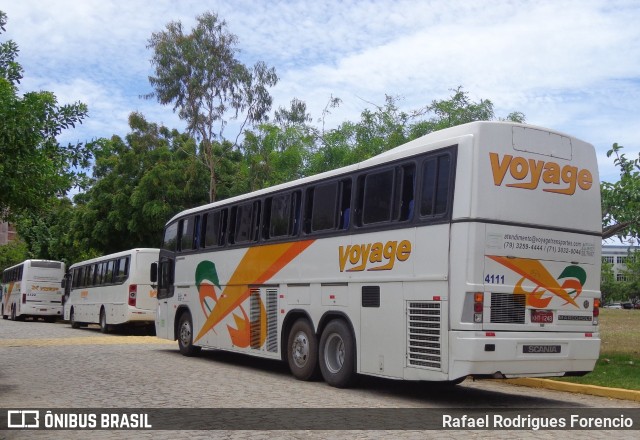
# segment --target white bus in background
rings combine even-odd
[[[158,266],[158,308],[155,331],[159,337],[177,340],[181,353],[194,356],[201,348],[223,349],[287,362],[293,375],[304,381],[314,377],[319,369],[327,384],[340,387],[349,385],[356,374],[402,379],[458,383],[467,376],[499,378],[582,375],[592,370],[599,355],[600,339],[598,330],[601,238],[600,196],[596,156],[593,146],[565,134],[535,126],[501,122],[477,122],[435,132],[354,165],[181,212],[167,223]]]
[[[26,317],[41,318],[49,322],[53,322],[58,318],[62,318],[62,306],[63,290],[61,285],[65,272],[65,263],[58,261],[32,259],[13,266],[4,270],[2,276],[2,315],[4,319],[22,320]]]
[[[155,317],[156,301],[156,289],[150,283],[149,267],[154,262],[158,261],[159,249],[139,248],[112,254],[73,264],[69,269],[69,296],[65,303],[64,316],[74,329],[89,324],[99,324],[102,332],[106,333],[115,325],[131,323],[153,325]]]

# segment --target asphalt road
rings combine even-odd
[[[640,437],[640,425],[634,431],[612,430],[420,430],[388,430],[372,421],[373,429],[343,430],[342,416],[347,417],[353,409],[368,409],[362,414],[375,418],[378,410],[385,417],[396,414],[401,417],[413,414],[411,409],[420,409],[426,415],[449,411],[470,412],[479,408],[490,414],[516,409],[531,415],[555,413],[562,414],[569,409],[591,415],[593,407],[602,411],[619,408],[616,412],[633,411],[638,414],[640,403],[636,402],[510,385],[500,381],[466,381],[453,388],[437,388],[427,383],[400,382],[375,378],[361,378],[355,387],[348,389],[333,388],[320,381],[304,383],[293,378],[284,363],[216,351],[203,351],[198,358],[187,358],[179,354],[176,343],[125,331],[104,335],[96,327],[74,330],[67,323],[19,322],[0,320],[0,407],[7,409],[25,408],[84,409],[126,408],[130,409],[205,408],[209,415],[229,416],[231,408],[270,410],[277,407],[287,427],[300,426],[289,430],[208,430],[172,431],[167,430],[129,431],[100,430],[90,431],[0,430],[0,439],[23,438],[57,438],[70,439],[101,438],[306,438],[484,438],[506,439],[521,438],[548,438],[579,439]],[[327,423],[326,429],[309,428],[304,417],[315,416],[321,420],[336,416],[335,423]]]

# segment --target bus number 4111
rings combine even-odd
[[[504,275],[486,275],[485,280],[484,280],[486,284],[504,284],[505,279]]]

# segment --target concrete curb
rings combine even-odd
[[[518,378],[516,379],[507,379],[506,382],[515,385],[569,392],[585,394],[618,399],[636,401],[640,401],[640,391],[604,387],[592,385],[577,384],[547,379],[525,378]]]

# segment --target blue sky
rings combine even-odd
[[[449,96],[452,89],[462,85],[474,100],[490,98],[499,117],[514,111],[524,112],[528,123],[563,131],[593,144],[598,152],[601,180],[616,181],[616,171],[606,153],[614,141],[625,146],[626,153],[637,157],[640,145],[640,0],[475,1],[459,0],[286,1],[232,0],[207,1],[131,0],[125,2],[104,0],[0,0],[0,9],[8,13],[7,31],[0,40],[13,39],[20,48],[19,60],[25,71],[20,91],[47,90],[54,92],[61,103],[84,102],[89,106],[89,118],[77,129],[64,133],[60,140],[72,142],[128,133],[127,117],[133,110],[143,113],[148,120],[183,130],[184,125],[170,108],[139,97],[152,91],[147,78],[152,73],[147,42],[152,33],[162,30],[169,21],[179,20],[189,30],[198,14],[213,10],[227,21],[230,31],[238,36],[242,59],[248,66],[260,60],[275,68],[281,80],[273,90],[274,108],[287,105],[293,97],[305,101],[313,118],[317,120],[331,95],[341,98],[343,103],[327,120],[328,126],[336,126],[345,120],[357,120],[361,111],[372,103],[383,104],[385,94],[402,96],[401,106],[408,111]]]

